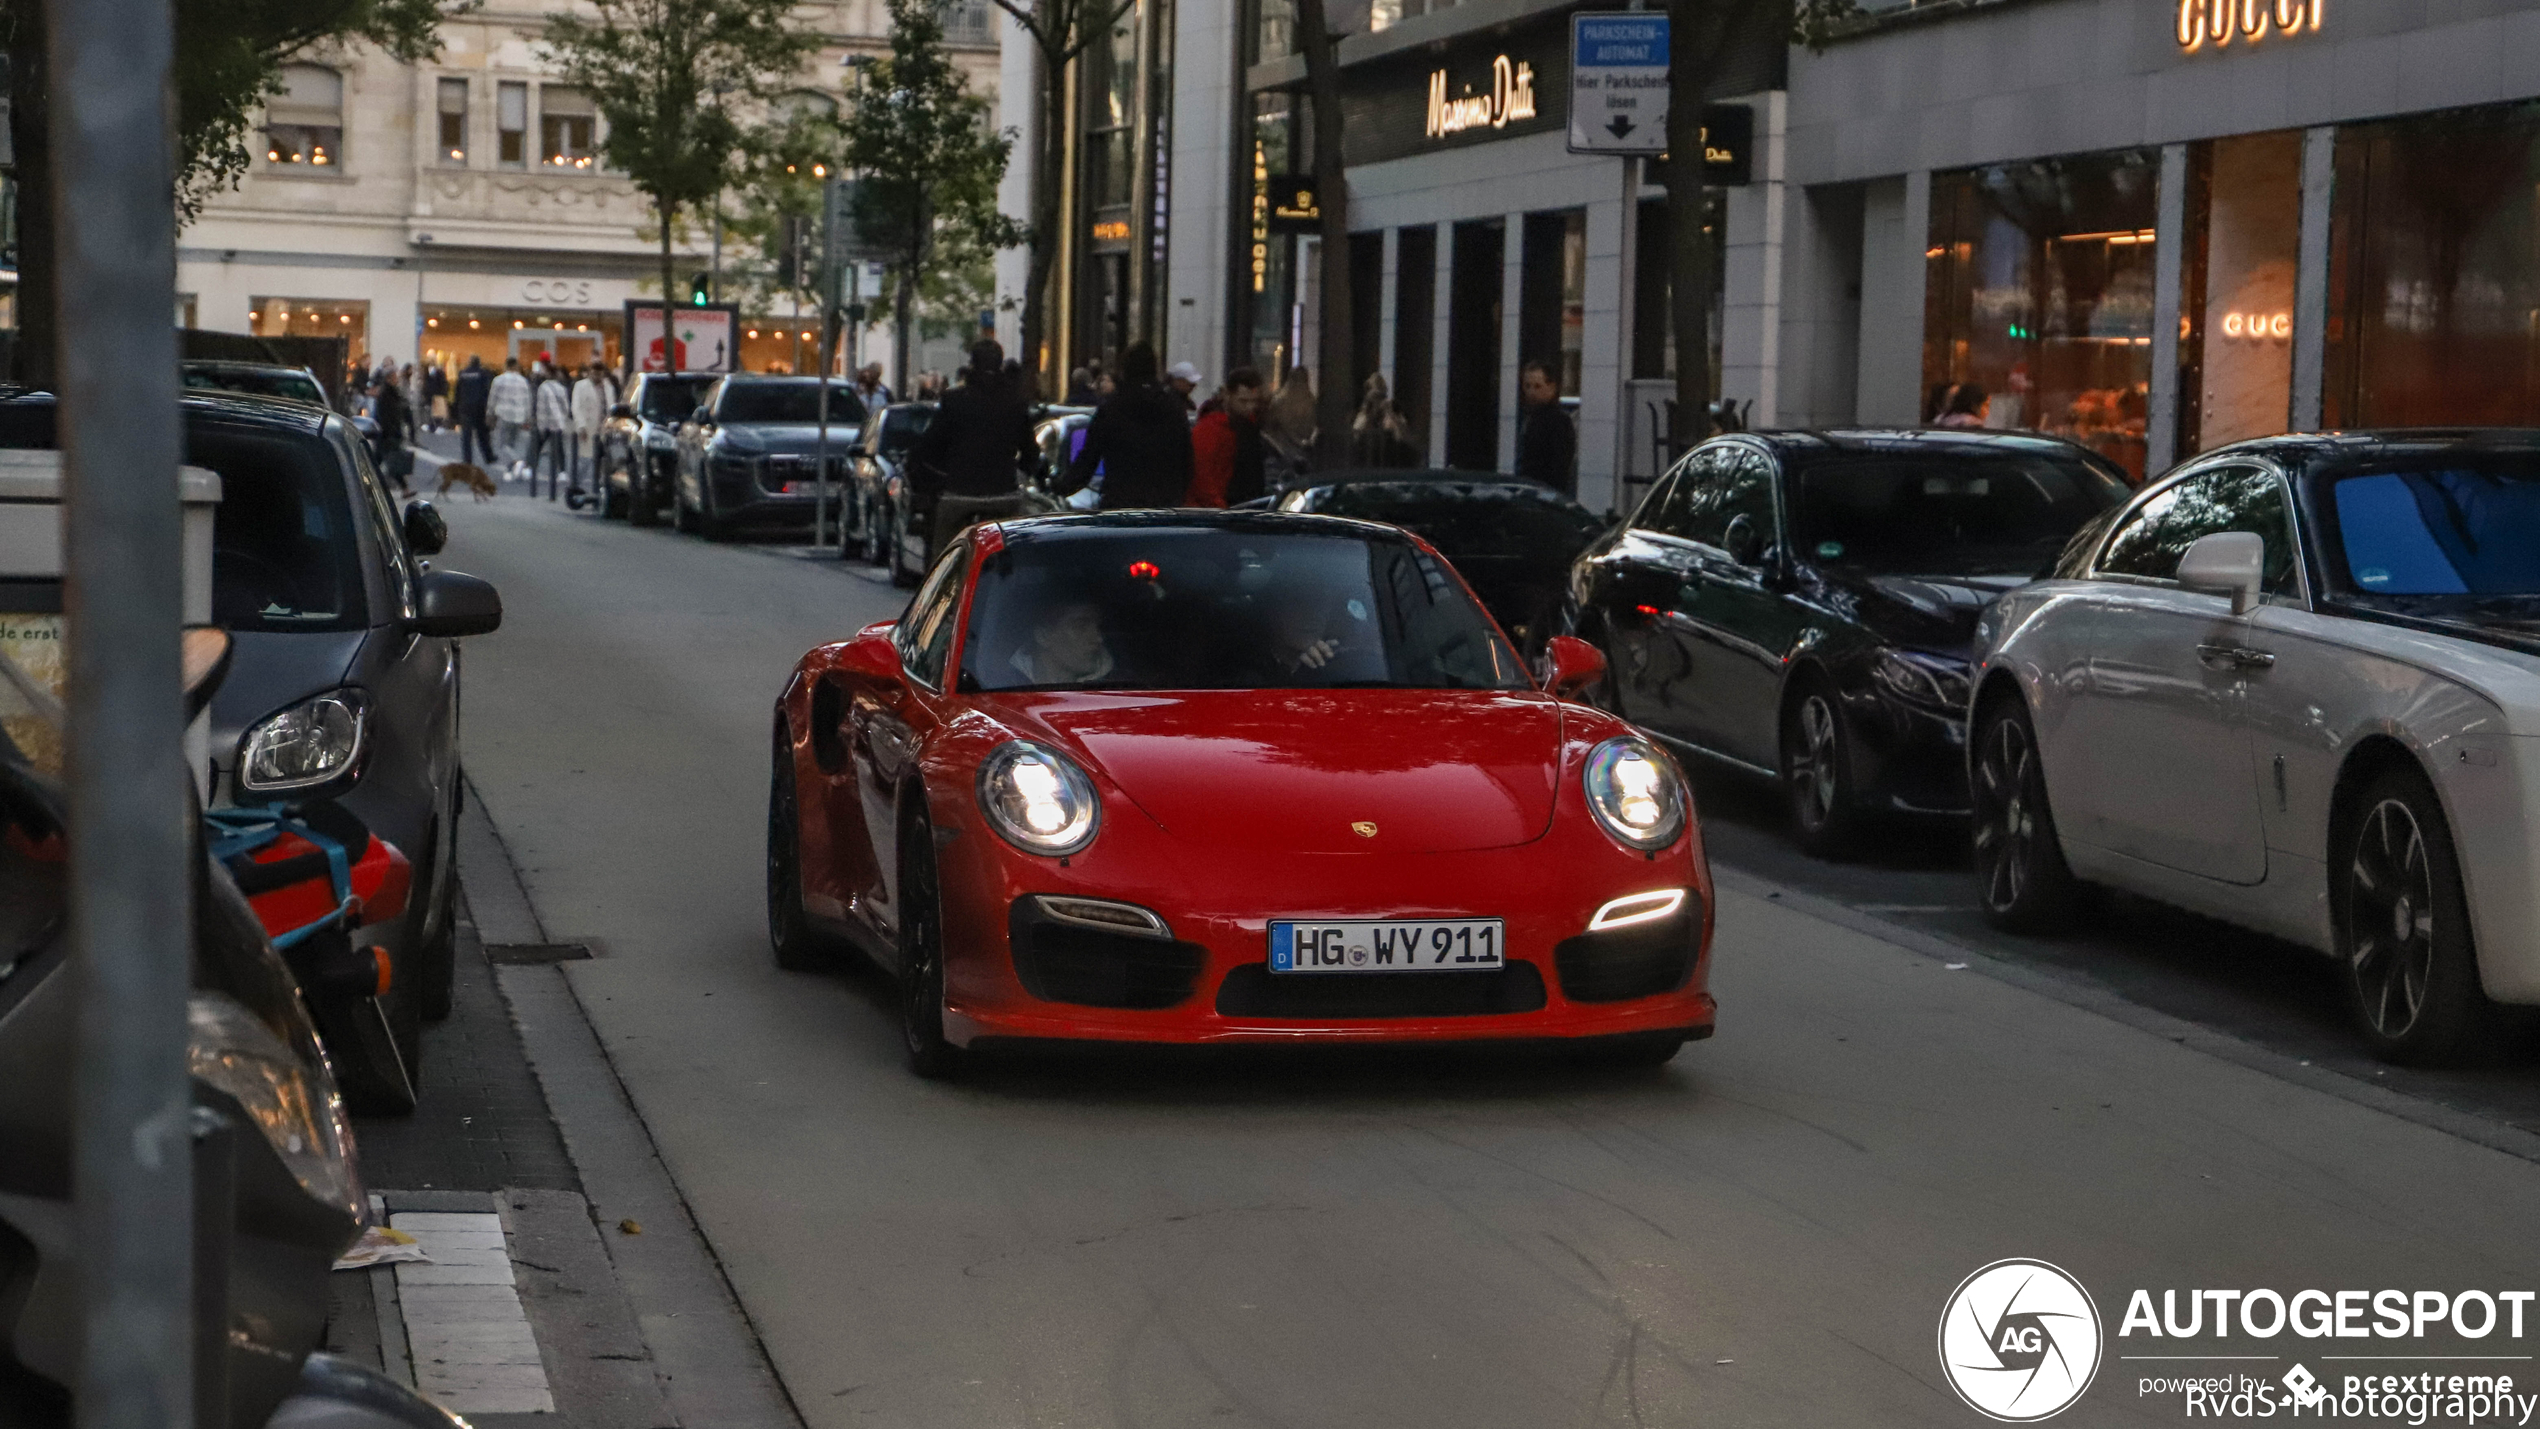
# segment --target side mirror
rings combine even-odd
[[[1543,687],[1557,698],[1569,699],[1604,677],[1607,672],[1607,663],[1602,653],[1594,645],[1573,636],[1557,635],[1548,640],[1544,661]]]
[[[905,680],[905,671],[898,647],[891,637],[894,625],[884,624],[866,628],[847,643],[839,653],[838,666],[850,674],[890,684],[897,684]]]
[[[419,583],[416,615],[407,624],[418,635],[453,638],[490,633],[500,626],[503,606],[495,586],[479,578],[455,571],[435,571],[425,574]]]
[[[410,550],[418,557],[431,557],[445,548],[448,534],[445,520],[427,500],[412,500],[404,508],[402,523],[404,538]]]
[[[2265,542],[2259,534],[2244,532],[2220,532],[2197,538],[2183,553],[2177,571],[2178,582],[2191,589],[2230,595],[2234,615],[2244,615],[2257,604],[2264,574]]]
[[[611,419],[622,420],[631,420],[635,415],[633,408],[627,403],[617,403],[610,410]]]

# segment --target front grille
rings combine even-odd
[[[1265,962],[1235,967],[1222,982],[1215,1005],[1220,1016],[1308,1020],[1478,1016],[1540,1011],[1547,1003],[1544,983],[1535,965],[1518,961],[1493,972],[1438,972],[1361,974],[1272,974]]]
[[[1651,923],[1575,936],[1560,943],[1555,950],[1556,973],[1565,999],[1580,1003],[1615,1002],[1663,994],[1682,986],[1691,973],[1695,958],[1698,923],[1694,900],[1689,899],[1685,908],[1673,917]]]
[[[1119,934],[1046,920],[1029,897],[1016,901],[1010,913],[1010,939],[1015,968],[1027,992],[1043,1001],[1116,1009],[1158,1009],[1176,1005],[1191,997],[1206,960],[1205,950],[1194,944]]]

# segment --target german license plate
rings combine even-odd
[[[1270,924],[1270,970],[1274,973],[1341,973],[1492,970],[1504,966],[1504,925],[1501,919],[1455,919],[1451,920],[1373,920],[1275,921]]]

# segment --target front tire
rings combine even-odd
[[[1781,744],[1782,779],[1799,845],[1805,853],[1823,859],[1838,859],[1848,855],[1858,842],[1862,815],[1852,802],[1850,737],[1844,724],[1838,695],[1822,678],[1811,678],[1804,683],[1784,711]]]
[[[952,1045],[944,1035],[945,987],[941,902],[931,821],[921,811],[911,818],[903,834],[899,921],[899,1000],[907,1065],[914,1074],[926,1080],[948,1080],[960,1074],[966,1060],[963,1050]]]
[[[365,1116],[405,1116],[414,1113],[419,1097],[421,1062],[421,991],[406,967],[393,968],[390,989],[384,996],[360,997],[322,996],[312,1010],[349,1111]]]
[[[700,505],[696,520],[697,528],[707,542],[724,543],[733,539],[734,531],[731,522],[716,511],[710,481],[700,481]]]
[[[414,950],[421,1017],[435,1023],[448,1019],[453,1007],[456,947],[457,894],[456,831],[461,795],[454,785],[443,825],[434,832],[432,856],[434,866],[426,870],[422,890],[429,901],[418,910],[409,944]]]
[[[836,947],[811,926],[804,909],[800,876],[799,821],[791,743],[788,728],[780,718],[775,728],[767,836],[767,921],[772,952],[779,969],[795,972],[824,972],[836,964]]]
[[[2077,901],[2077,883],[2062,855],[2043,778],[2042,759],[2027,709],[2017,699],[2003,699],[1989,706],[1979,722],[1972,787],[1972,845],[1979,897],[1989,922],[2009,932],[2036,933],[2056,932],[2069,924]]]
[[[632,527],[653,527],[660,524],[659,502],[652,488],[647,470],[650,458],[645,458],[630,467],[627,503],[627,519]]]
[[[2337,901],[2336,942],[2341,988],[2374,1055],[2404,1065],[2440,1065],[2473,1060],[2493,1038],[2500,1016],[2480,983],[2457,855],[2438,801],[2422,775],[2412,768],[2394,768],[2374,778],[2353,805],[2354,817],[2344,822],[2331,867]]]

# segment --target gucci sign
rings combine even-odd
[[[2285,312],[2267,313],[2245,312],[2228,312],[2221,318],[2220,327],[2224,337],[2252,341],[2289,339],[2292,327],[2290,314]]]
[[[2176,0],[2176,39],[2184,52],[2195,53],[2209,44],[2219,48],[2237,41],[2253,45],[2273,34],[2292,35],[2320,30],[2324,0]]]
[[[524,282],[521,289],[524,300],[531,303],[565,306],[590,306],[592,299],[592,285],[590,280],[551,280],[529,279]]]

